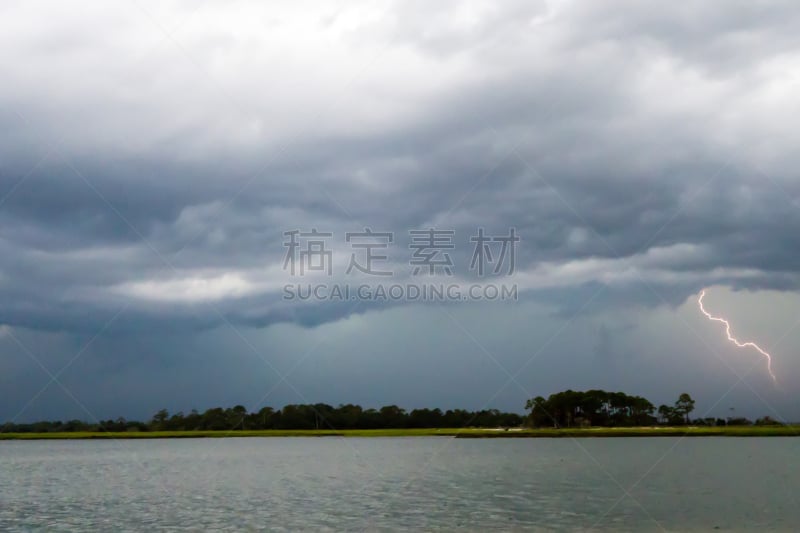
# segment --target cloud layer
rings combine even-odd
[[[798,134],[796,130],[799,9],[790,2],[687,2],[677,6],[657,6],[628,1],[582,2],[349,2],[339,6],[305,1],[279,7],[241,1],[224,4],[185,2],[82,3],[79,7],[46,1],[5,3],[0,14],[0,210],[0,325],[23,336],[64,335],[87,340],[102,330],[112,353],[141,334],[171,336],[175,352],[187,352],[191,336],[228,327],[243,329],[341,324],[348,316],[386,312],[388,305],[298,304],[281,300],[281,287],[293,279],[283,268],[285,230],[314,228],[335,233],[334,261],[341,272],[350,254],[341,237],[368,227],[397,234],[390,259],[400,280],[408,279],[408,230],[432,227],[456,230],[457,280],[471,282],[469,237],[480,226],[499,234],[514,226],[521,237],[513,279],[524,301],[545,304],[555,316],[571,316],[599,286],[610,292],[595,316],[632,306],[678,306],[702,287],[717,284],[742,289],[796,292],[799,277],[800,182],[796,179]],[[607,323],[597,330],[603,353],[628,330]],[[499,305],[497,317],[516,312]]]

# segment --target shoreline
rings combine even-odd
[[[208,438],[234,438],[257,437],[268,438],[291,437],[430,437],[434,436],[443,437],[480,439],[485,438],[611,438],[634,437],[800,437],[800,425],[780,426],[727,426],[649,427],[534,429],[462,428],[388,429],[322,430],[280,430],[186,431],[118,432],[61,432],[39,433],[0,433],[0,440],[97,440]]]

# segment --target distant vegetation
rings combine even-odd
[[[105,431],[116,432],[139,431],[215,431],[278,430],[326,430],[452,428],[463,427],[518,427],[523,425],[524,417],[515,413],[506,413],[495,410],[468,411],[459,409],[443,411],[439,409],[414,409],[409,412],[395,405],[386,406],[379,409],[365,409],[360,406],[349,404],[336,407],[325,404],[304,404],[300,405],[288,405],[281,409],[265,407],[256,412],[249,412],[241,404],[231,408],[211,408],[202,413],[193,410],[189,414],[180,413],[171,414],[165,409],[159,410],[149,422],[132,421],[121,418],[92,424],[77,420],[65,422],[39,422],[28,424],[6,424],[0,427],[0,431],[10,433],[83,432]]]
[[[638,427],[659,425],[670,426],[692,425],[697,426],[748,426],[755,424],[745,418],[705,418],[691,420],[690,415],[695,409],[695,400],[687,393],[682,393],[673,405],[661,405],[657,408],[648,400],[639,396],[631,396],[621,392],[609,392],[602,390],[576,391],[568,390],[551,395],[546,399],[540,396],[527,401],[526,408],[530,413],[526,420],[527,425],[536,428],[610,427]],[[767,416],[756,421],[755,425],[762,426],[783,425]]]
[[[213,408],[201,413],[194,410],[187,414],[180,412],[171,414],[165,409],[160,410],[147,422],[120,419],[89,423],[79,420],[63,421],[46,421],[22,424],[8,423],[0,426],[0,433],[30,434],[88,432],[219,432],[292,431],[417,430],[436,428],[522,428],[552,429],[596,427],[617,428],[663,425],[668,426],[696,425],[705,426],[746,426],[754,424],[745,418],[691,420],[690,415],[696,404],[689,394],[681,394],[673,406],[662,405],[657,408],[644,397],[600,390],[578,391],[567,390],[549,396],[533,398],[526,403],[527,416],[495,410],[468,411],[464,410],[416,409],[407,411],[395,405],[385,406],[379,409],[366,409],[352,403],[335,407],[325,404],[310,404],[288,405],[280,409],[265,407],[251,413],[242,405],[226,408]],[[754,423],[760,426],[781,425],[767,416]]]
[[[693,411],[695,402],[688,393],[681,394],[674,406],[661,405],[658,409],[648,400],[639,396],[631,396],[621,392],[609,392],[602,390],[576,391],[568,390],[551,395],[546,399],[540,396],[527,401],[526,408],[530,411],[529,422],[533,427],[563,427],[586,426],[617,427],[649,426],[661,423],[671,425],[681,425],[690,423],[689,414]]]

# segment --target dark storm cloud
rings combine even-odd
[[[227,142],[182,156],[201,139],[217,137],[213,116],[163,144],[129,154],[124,143],[116,153],[97,137],[111,126],[113,142],[130,135],[147,137],[160,128],[139,130],[113,97],[69,123],[58,111],[49,116],[43,100],[48,89],[60,101],[58,85],[30,96],[5,88],[5,99],[20,115],[3,114],[3,122],[15,126],[5,142],[2,184],[4,323],[69,329],[125,304],[106,289],[137,281],[174,279],[197,272],[253,271],[281,261],[280,231],[317,222],[345,232],[367,225],[400,231],[432,224],[451,226],[466,234],[478,226],[517,227],[525,239],[520,252],[520,270],[596,258],[625,259],[658,247],[695,244],[696,254],[640,267],[646,280],[649,265],[674,272],[680,295],[706,281],[730,280],[740,286],[792,285],[795,281],[798,210],[786,197],[790,182],[761,179],[740,147],[719,144],[712,124],[698,126],[697,120],[715,112],[683,107],[674,115],[663,114],[659,104],[677,105],[685,95],[641,91],[651,61],[661,57],[706,69],[720,46],[738,58],[745,75],[777,53],[792,51],[786,19],[771,11],[758,18],[743,4],[720,19],[714,10],[682,8],[666,18],[633,6],[591,14],[595,7],[510,7],[466,16],[465,26],[414,36],[453,9],[472,10],[459,2],[437,15],[403,6],[395,22],[396,43],[411,43],[423,59],[428,52],[434,62],[464,56],[471,65],[440,90],[419,99],[409,121],[348,131],[339,122],[294,141],[267,142],[262,150]],[[311,312],[264,304],[275,292],[218,299],[214,306],[234,320],[265,325],[276,319],[315,323],[342,315],[328,306]],[[135,304],[140,317],[169,315],[178,324],[199,311],[167,302]],[[683,281],[679,274],[728,268],[763,272],[740,281],[723,274],[700,281]],[[755,94],[759,89],[712,72],[709,79],[683,90],[702,90],[705,83],[731,86],[725,93]],[[67,141],[31,172],[45,146],[59,141],[45,133],[52,126],[68,131]],[[780,36],[755,57],[745,36],[770,30]],[[37,61],[68,53],[70,46],[38,48]],[[200,310],[201,324],[214,324],[214,312]],[[529,22],[543,16],[550,21],[532,31]],[[90,40],[73,43],[73,48],[92,48]],[[682,72],[660,73],[672,83]],[[70,302],[53,305],[54,295]],[[345,102],[346,111],[360,102]],[[76,298],[83,289],[91,298]]]
[[[521,237],[514,279],[526,305],[537,302],[536,323],[516,322],[519,312],[512,305],[484,315],[486,336],[509,320],[527,335],[497,343],[502,360],[516,366],[531,344],[590,304],[589,312],[680,306],[701,287],[719,283],[739,289],[797,290],[799,278],[800,185],[797,179],[796,72],[800,57],[796,28],[800,11],[791,2],[687,2],[674,6],[620,0],[604,2],[422,2],[352,3],[336,7],[310,2],[274,9],[238,1],[230,6],[147,3],[123,12],[98,3],[79,10],[60,4],[5,3],[0,22],[0,282],[0,322],[32,344],[36,335],[75,335],[85,340],[102,330],[105,344],[87,355],[86,375],[106,375],[110,363],[121,381],[178,360],[187,365],[198,335],[214,335],[230,325],[263,334],[268,355],[309,348],[265,327],[325,329],[327,335],[358,328],[392,358],[411,357],[404,375],[429,363],[400,342],[450,322],[423,304],[283,302],[280,287],[291,279],[283,269],[283,232],[292,229],[333,231],[337,237],[366,228],[397,233],[392,263],[408,277],[408,230],[431,227],[456,230],[458,279],[469,281],[470,237],[479,226],[499,235],[514,226]],[[570,349],[596,354],[590,366],[624,351],[626,365],[640,362],[624,341],[636,328],[610,320],[584,325],[586,345],[553,348],[545,375],[555,379],[568,369]],[[334,344],[343,360],[362,357],[365,343],[348,339]],[[59,364],[81,346],[74,341],[51,347]],[[208,348],[195,376],[220,370]],[[403,322],[404,339],[393,339],[386,315]],[[153,341],[141,359],[129,345],[143,336]],[[381,383],[360,389],[367,400],[379,401]],[[470,315],[472,304],[447,305],[448,313]],[[444,338],[464,340],[464,333],[450,325]],[[254,356],[240,345],[237,362]],[[239,341],[225,337],[218,350]],[[328,401],[319,385],[316,400]]]

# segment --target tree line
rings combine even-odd
[[[690,415],[695,409],[695,400],[687,393],[681,393],[673,405],[662,404],[657,408],[648,400],[639,396],[633,396],[620,392],[610,392],[602,390],[574,391],[569,390],[552,394],[546,399],[540,396],[528,400],[525,407],[529,412],[525,423],[532,427],[586,427],[590,426],[609,427],[627,427],[660,425],[673,426],[687,425],[718,426],[743,426],[755,424],[744,417],[717,418],[707,417],[691,420]],[[779,425],[782,423],[766,416],[755,421],[756,425]]]
[[[673,426],[691,423],[689,415],[694,409],[695,402],[689,394],[685,393],[680,395],[674,405],[660,405],[657,410],[650,400],[637,396],[631,396],[622,392],[611,392],[596,389],[585,391],[568,390],[552,394],[546,399],[541,396],[528,400],[525,408],[530,411],[527,422],[534,427],[560,427],[591,426],[610,427],[651,426],[659,423]]]
[[[193,410],[187,414],[160,409],[149,421],[137,421],[120,418],[89,423],[81,420],[59,421],[44,421],[24,424],[8,423],[0,426],[0,432],[28,433],[65,432],[190,431],[213,430],[222,431],[265,430],[449,428],[469,427],[490,428],[532,427],[536,428],[589,427],[628,427],[657,425],[751,425],[751,421],[741,417],[724,419],[707,418],[691,420],[690,413],[694,410],[695,402],[688,393],[681,394],[673,405],[661,405],[657,408],[648,400],[642,397],[596,389],[585,391],[564,391],[552,394],[546,398],[539,396],[528,400],[525,406],[528,415],[504,412],[494,409],[471,411],[460,409],[443,410],[425,408],[408,411],[395,405],[373,409],[347,403],[336,407],[323,403],[286,405],[281,409],[266,407],[250,412],[242,405],[226,408],[216,407],[200,412]],[[759,425],[780,424],[767,416],[754,422]]]
[[[19,432],[132,431],[260,430],[279,429],[288,430],[311,429],[383,429],[465,427],[518,427],[523,425],[524,417],[516,413],[508,413],[493,409],[474,411],[460,409],[446,410],[425,408],[408,411],[395,405],[384,406],[379,409],[364,408],[358,405],[347,404],[336,407],[322,403],[314,404],[292,404],[279,409],[265,407],[251,413],[242,405],[226,408],[217,407],[201,412],[194,410],[186,414],[182,412],[170,413],[165,409],[161,409],[147,422],[128,420],[121,418],[90,423],[78,420],[65,421],[47,421],[24,424],[6,424],[0,427],[1,432]]]
[[[546,399],[540,396],[529,400],[526,404],[526,410],[530,411],[527,422],[534,427],[568,427],[585,426],[618,427],[646,426],[655,425],[659,423],[667,425],[682,425],[691,423],[689,415],[694,409],[695,402],[688,393],[681,394],[673,406],[662,405],[657,408],[648,400],[640,396],[633,396],[620,392],[610,392],[596,389],[585,391],[575,391],[569,390],[553,394]]]

